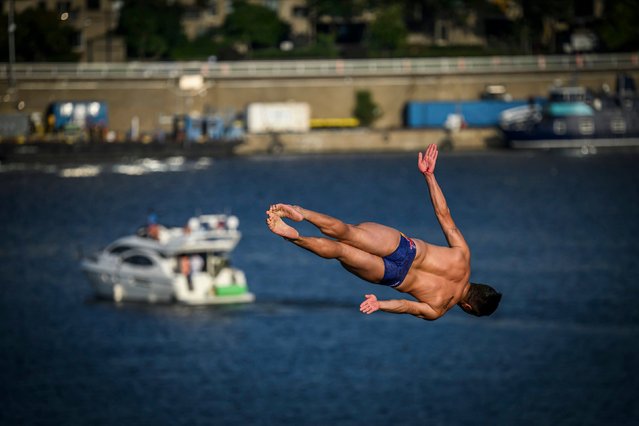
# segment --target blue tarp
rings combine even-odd
[[[528,104],[527,100],[515,100],[510,102],[502,101],[470,101],[450,102],[444,101],[422,102],[408,102],[405,111],[405,127],[410,128],[422,128],[426,127],[437,128],[442,128],[449,114],[462,114],[465,123],[469,127],[489,127],[496,126],[499,122],[500,113],[507,109]]]

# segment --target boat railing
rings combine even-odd
[[[223,230],[215,230],[201,231],[197,231],[189,235],[188,238],[194,240],[207,240],[234,239],[240,239],[241,235],[240,231],[236,230],[230,230],[227,229]]]
[[[186,231],[182,228],[165,228],[160,235],[160,242],[164,244],[171,244],[175,241],[179,241],[181,244],[189,242],[202,241],[208,241],[226,239],[239,239],[241,236],[241,232],[236,229],[201,229],[193,231]]]

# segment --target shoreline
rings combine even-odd
[[[453,134],[439,129],[428,129],[412,130],[400,129],[392,130],[350,129],[348,130],[325,130],[302,133],[256,134],[247,134],[243,141],[191,143],[184,145],[173,142],[161,142],[69,143],[65,141],[13,142],[0,142],[0,164],[38,163],[45,164],[97,163],[146,158],[162,159],[179,156],[191,159],[198,158],[221,158],[233,156],[296,154],[375,153],[386,153],[417,152],[432,143],[438,144],[442,150],[469,151],[479,151],[504,147],[497,129],[464,129]]]
[[[499,130],[495,128],[472,128],[449,133],[442,129],[402,129],[380,130],[373,129],[331,130],[314,131],[306,133],[291,133],[270,135],[264,134],[247,135],[245,142],[237,147],[236,155],[246,155],[272,153],[316,154],[325,153],[369,153],[392,152],[416,152],[433,143],[438,145],[444,150],[454,150],[475,151],[504,147]]]

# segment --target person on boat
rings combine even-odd
[[[203,271],[204,263],[203,257],[198,254],[193,254],[195,255],[191,255],[189,261],[190,261],[191,271],[191,275],[196,274],[197,274]]]
[[[193,291],[192,272],[192,268],[190,258],[188,255],[182,255],[179,260],[180,262],[180,271],[184,276],[186,280],[189,291]]]
[[[390,313],[409,314],[427,320],[437,320],[456,305],[469,314],[477,316],[490,315],[496,310],[502,295],[489,285],[470,283],[470,250],[462,234],[455,224],[442,191],[437,182],[434,173],[438,152],[437,145],[430,145],[424,154],[418,154],[418,169],[424,176],[435,213],[448,243],[448,247],[437,246],[415,238],[410,238],[393,228],[376,223],[367,222],[356,225],[347,224],[336,218],[300,207],[286,204],[274,204],[267,211],[267,224],[271,231],[296,245],[324,258],[338,260],[346,270],[371,283],[389,286],[400,292],[409,294],[417,300],[378,300],[374,294],[366,294],[359,310],[367,315],[379,310]],[[299,222],[305,220],[317,227],[328,238],[303,236],[294,228],[283,221],[284,218]]]
[[[159,231],[158,216],[154,210],[150,210],[147,219],[147,233],[148,237],[159,241]]]

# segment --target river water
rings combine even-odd
[[[372,292],[383,298],[403,297],[387,288],[368,284],[345,272],[337,262],[320,259],[270,234],[264,223],[264,210],[273,202],[289,202],[328,213],[350,222],[376,221],[399,228],[406,234],[438,244],[446,243],[429,204],[427,189],[416,168],[416,154],[258,157],[192,162],[139,162],[75,168],[58,166],[24,169],[6,166],[0,170],[0,424],[93,425],[409,425],[635,425],[639,420],[639,308],[639,177],[637,152],[583,156],[517,152],[441,153],[436,172],[453,214],[473,251],[473,281],[490,283],[504,294],[500,309],[489,318],[473,318],[456,308],[438,321],[426,322],[410,316],[376,313],[366,317],[357,310],[364,294]],[[229,212],[238,215],[243,238],[233,255],[234,264],[244,270],[257,300],[255,304],[223,307],[154,306],[96,301],[79,268],[78,257],[138,228],[153,207],[164,224],[182,224],[193,213]]]

